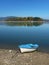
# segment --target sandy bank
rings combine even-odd
[[[49,54],[45,53],[37,52],[37,51],[29,53],[25,53],[21,54],[22,53],[17,53],[17,51],[16,50],[8,51],[10,50],[0,49],[0,65],[49,65]]]

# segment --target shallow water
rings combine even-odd
[[[49,23],[43,23],[42,25],[34,26],[10,26],[4,23],[0,23],[0,47],[1,49],[4,48],[6,49],[7,47],[7,49],[10,48],[16,49],[17,48],[19,44],[33,43],[35,43],[39,44],[39,51],[43,52],[41,51],[45,52],[49,52]]]

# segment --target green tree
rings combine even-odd
[[[34,17],[33,21],[42,21],[42,18],[38,17]]]

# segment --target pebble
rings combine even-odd
[[[10,54],[12,51],[13,50],[9,50]]]

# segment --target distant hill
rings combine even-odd
[[[6,19],[6,17],[0,17],[0,21],[2,21]]]
[[[49,19],[44,19],[44,21],[49,21]]]
[[[0,17],[0,21],[4,21],[10,18],[14,18],[14,16],[10,16],[8,17]]]

